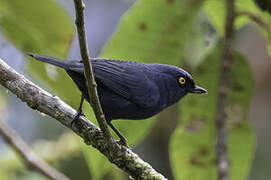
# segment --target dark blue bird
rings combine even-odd
[[[112,125],[111,120],[116,119],[129,119],[136,120],[148,118],[160,112],[169,106],[177,102],[188,93],[208,93],[205,89],[195,85],[192,76],[187,72],[182,69],[175,66],[162,64],[151,64],[107,59],[93,58],[91,61],[95,78],[97,85],[97,89],[102,108],[108,124],[119,137],[122,144],[127,145],[126,140],[116,128]],[[61,60],[51,57],[28,53],[32,57],[40,61],[48,63],[59,67],[65,69],[68,74],[72,79],[82,93],[80,105],[78,109],[77,119],[82,112],[82,105],[85,98],[89,103],[89,98],[84,75],[84,69],[82,61],[67,61]]]

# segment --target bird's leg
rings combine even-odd
[[[71,123],[71,128],[73,124],[81,115],[84,116],[85,116],[82,110],[82,106],[84,101],[84,96],[82,93],[81,97],[80,104],[77,110],[77,112]]]
[[[107,121],[108,124],[112,129],[118,136],[120,139],[118,142],[120,144],[124,146],[129,147],[127,143],[127,141],[125,137],[119,132],[117,128],[115,128],[111,122],[112,121]]]

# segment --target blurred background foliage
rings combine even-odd
[[[87,0],[86,5],[86,23],[88,40],[91,56],[151,63],[164,63],[179,66],[191,72],[196,83],[209,90],[208,95],[198,96],[188,95],[179,103],[150,119],[142,121],[130,121],[122,120],[113,122],[127,138],[130,146],[145,160],[169,179],[202,180],[216,179],[215,149],[216,139],[214,117],[215,119],[220,62],[225,20],[225,6],[224,1],[207,0],[153,0],[146,1],[114,0]],[[271,163],[268,153],[271,147],[267,142],[271,134],[268,130],[270,117],[269,105],[270,91],[270,78],[271,68],[267,48],[270,44],[268,32],[246,17],[238,17],[235,24],[236,29],[234,62],[232,70],[230,86],[231,92],[228,101],[229,154],[231,161],[231,179],[269,179]],[[80,98],[80,94],[65,72],[49,65],[30,60],[25,56],[23,52],[31,52],[58,57],[64,59],[76,59],[80,57],[77,39],[73,23],[74,17],[73,0],[16,0],[12,1],[0,0],[0,58],[4,60],[18,71],[25,74],[30,79],[50,92],[59,96],[74,108],[78,106]],[[50,118],[33,111],[28,108],[9,92],[0,87],[0,101],[1,113],[12,127],[27,141],[40,156],[72,179],[127,179],[126,175],[108,162],[104,156],[91,147],[87,146],[77,137]],[[0,164],[0,179],[45,179],[44,177],[25,168],[18,157],[2,143],[0,149],[1,153]],[[262,11],[252,0],[236,0],[236,10],[246,10],[256,14],[271,26],[271,16],[266,11]],[[85,103],[84,112],[92,122],[96,123],[93,113],[89,105]],[[251,123],[256,131],[256,138]],[[254,89],[254,97],[251,102]],[[259,101],[260,98],[266,101]]]

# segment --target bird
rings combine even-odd
[[[137,120],[146,119],[155,115],[170,106],[176,103],[187,94],[190,93],[198,94],[207,93],[207,90],[199,86],[195,85],[193,78],[188,72],[176,66],[164,64],[148,63],[142,63],[134,61],[127,61],[99,58],[90,58],[94,76],[97,86],[98,95],[105,118],[107,123],[120,139],[118,143],[127,146],[127,140],[111,122],[113,120],[120,119]],[[77,119],[82,114],[82,105],[85,99],[89,104],[90,102],[84,72],[84,66],[81,60],[63,60],[48,56],[31,53],[26,54],[37,60],[54,65],[65,70],[81,92],[81,100],[74,119]]]

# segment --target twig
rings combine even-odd
[[[28,168],[37,170],[39,172],[50,179],[57,180],[67,180],[70,179],[63,174],[52,167],[44,161],[32,151],[30,147],[22,140],[18,134],[5,123],[1,116],[0,117],[0,134],[9,145],[20,155],[28,167]]]
[[[239,10],[241,11],[237,11],[236,14],[237,15],[247,16],[248,17],[257,24],[264,29],[265,29],[268,35],[268,38],[271,43],[271,26],[259,15],[252,13],[254,12],[247,11],[241,10],[243,11]]]
[[[31,144],[31,149],[41,158],[45,161],[50,164],[59,164],[68,159],[81,153],[80,141],[79,143],[78,139],[79,138],[74,135],[74,133],[68,132],[63,134],[56,140],[43,140],[35,142]],[[7,169],[13,174],[17,174],[21,172],[21,164],[16,156],[10,156],[8,151],[3,151],[5,152],[1,152],[0,164],[5,164]]]
[[[57,139],[49,140],[42,140],[32,143],[31,146],[40,157],[50,163],[55,164],[59,164],[64,161],[65,161],[70,158],[76,156],[81,153],[80,141],[78,141],[78,137],[73,134],[75,133],[69,132],[65,132],[67,133],[62,133]]]
[[[113,138],[108,128],[99,100],[97,90],[97,85],[94,77],[91,63],[88,49],[86,36],[85,33],[84,10],[85,6],[82,0],[74,0],[75,9],[76,13],[76,18],[75,23],[77,27],[77,31],[79,42],[82,61],[84,65],[84,70],[88,92],[90,101],[95,114],[96,118],[101,129],[110,145],[113,145]]]
[[[226,0],[226,15],[225,34],[224,47],[222,55],[220,71],[220,78],[218,92],[217,110],[216,115],[217,140],[216,150],[216,154],[218,169],[218,180],[229,180],[229,170],[230,164],[228,154],[228,132],[226,124],[226,117],[227,119],[226,111],[227,97],[228,97],[230,77],[231,68],[233,60],[233,54],[232,47],[234,35],[234,27],[235,13],[234,0]]]
[[[5,87],[13,93],[24,102],[26,102],[28,106],[54,118],[67,127],[73,130],[77,134],[83,138],[86,144],[90,144],[97,149],[102,153],[113,163],[121,169],[128,173],[132,177],[135,179],[148,179],[159,180],[166,179],[165,177],[154,170],[149,164],[145,162],[129,149],[123,146],[116,145],[115,153],[112,152],[101,130],[87,119],[81,116],[78,120],[73,123],[73,127],[70,127],[70,123],[72,122],[75,115],[76,111],[61,100],[56,96],[54,96],[37,86],[28,80],[23,76],[19,74],[0,59],[0,84]]]

